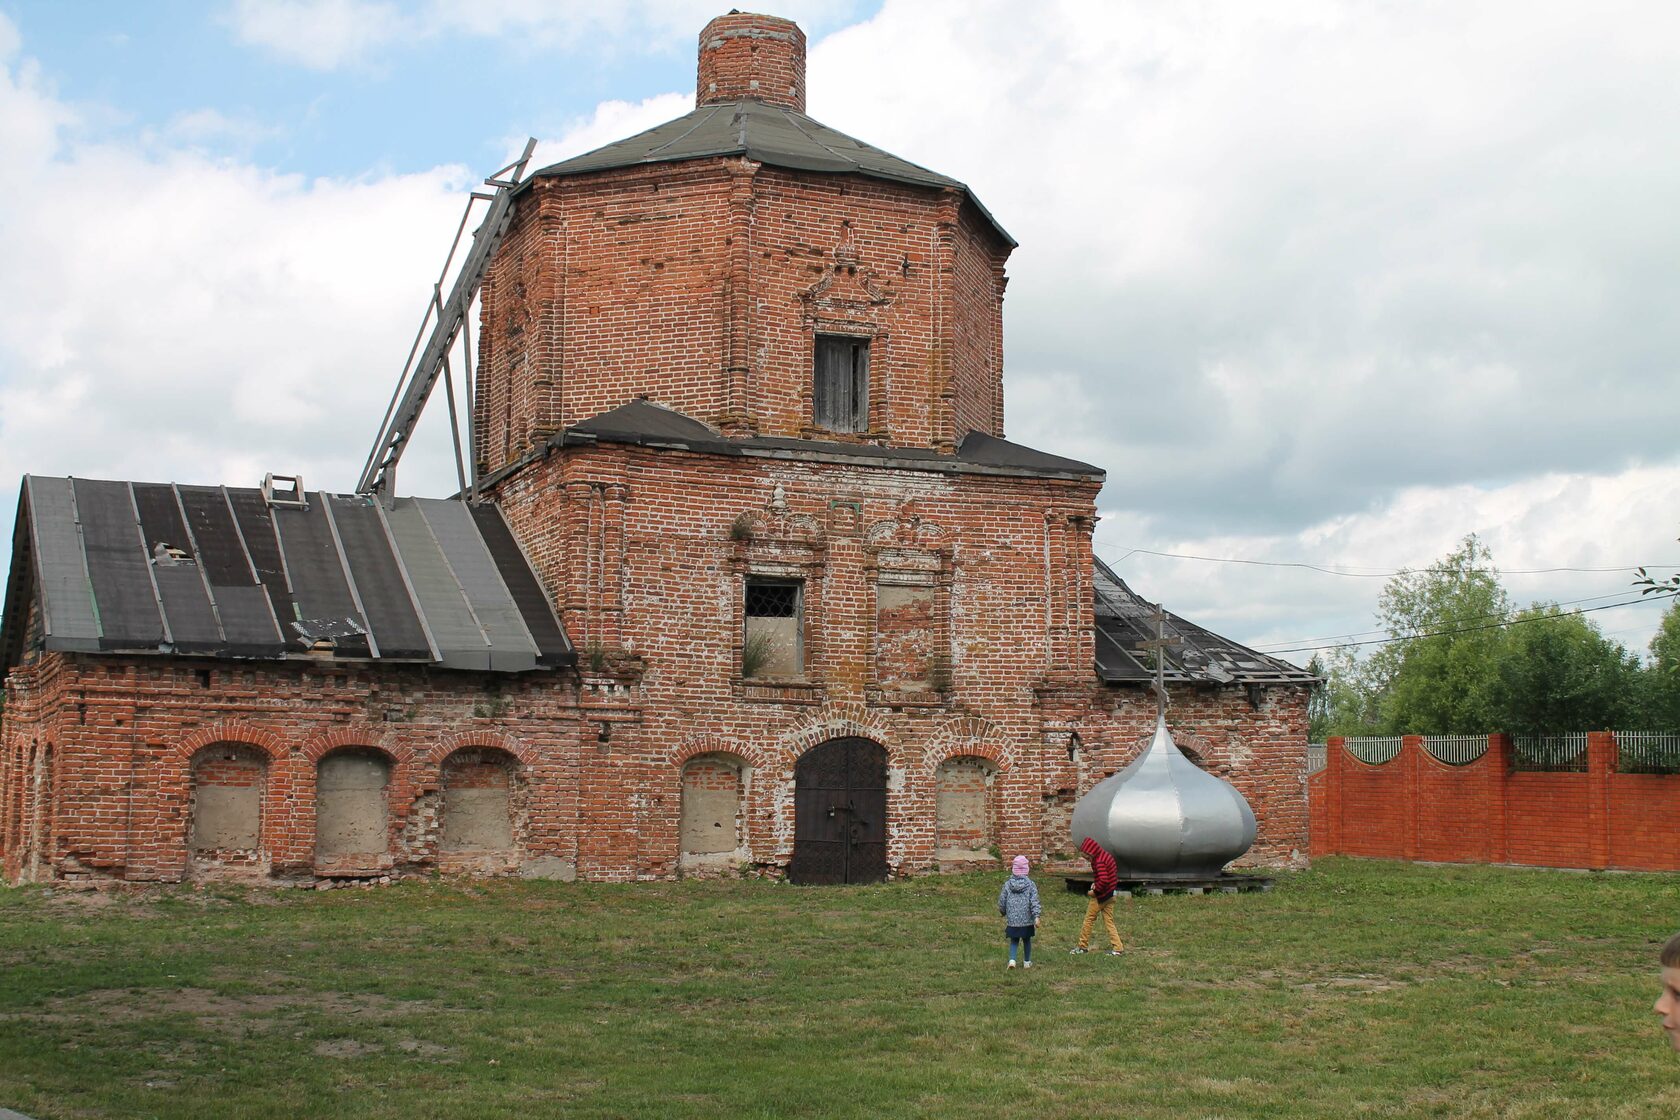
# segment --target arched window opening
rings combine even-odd
[[[941,862],[960,862],[992,859],[991,849],[998,844],[996,784],[997,769],[990,760],[975,756],[957,756],[942,762],[936,773],[937,814],[936,855]]]
[[[187,844],[197,870],[205,870],[219,865],[250,864],[261,859],[261,818],[268,766],[266,755],[251,745],[230,742],[213,744],[196,752],[191,760]]]
[[[191,769],[192,782],[188,847],[195,852],[254,850],[259,846],[261,807],[267,767],[266,757],[257,748],[237,743],[223,743],[207,747],[194,754]]]
[[[680,867],[685,874],[702,874],[708,871],[720,871],[736,866],[743,853],[743,807],[747,767],[742,759],[729,754],[711,753],[690,758],[681,770]]]
[[[440,865],[444,870],[496,872],[515,870],[518,862],[517,820],[520,788],[517,758],[503,750],[491,748],[467,748],[453,752],[442,764],[442,816],[439,843]]]
[[[318,765],[316,816],[316,869],[347,874],[390,867],[387,793],[391,771],[390,761],[382,752],[369,748],[354,747],[337,750],[323,757]]]

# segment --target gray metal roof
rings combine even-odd
[[[964,183],[905,160],[839,132],[797,111],[753,99],[703,105],[686,115],[633,136],[536,171],[530,179],[581,174],[641,165],[715,157],[742,156],[770,166],[796,170],[859,175],[921,187],[962,190],[1011,248],[1017,244]]]
[[[636,400],[575,425],[550,439],[552,445],[573,445],[604,441],[745,457],[768,457],[813,461],[857,461],[906,469],[1103,479],[1105,471],[1093,465],[1058,456],[977,432],[967,434],[952,455],[924,448],[884,447],[871,444],[770,437],[729,438],[707,425],[673,409],[645,400]]]
[[[1163,676],[1167,684],[1313,684],[1318,679],[1310,672],[1285,661],[1256,652],[1166,611],[1166,638],[1182,643],[1167,652]],[[1153,663],[1143,643],[1156,637],[1155,606],[1137,595],[1102,560],[1094,560],[1094,578],[1097,673],[1105,683],[1147,683],[1154,679]]]
[[[499,511],[442,500],[400,498],[388,509],[369,497],[311,492],[302,505],[269,502],[259,490],[26,476],[22,489],[0,649],[10,661],[17,656],[31,588],[39,599],[44,649],[72,652],[170,653],[225,658],[279,658],[314,655],[430,664],[451,668],[515,672],[575,663],[575,652]]]

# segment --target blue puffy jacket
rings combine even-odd
[[[1031,879],[1025,876],[1012,875],[1004,884],[999,894],[998,911],[1006,918],[1006,925],[1020,927],[1034,925],[1043,911],[1037,888]]]

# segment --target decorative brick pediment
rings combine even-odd
[[[843,223],[841,240],[832,251],[832,262],[819,280],[800,295],[807,326],[819,331],[835,329],[854,332],[860,327],[872,328],[877,325],[881,311],[893,301],[895,295],[880,288],[874,273],[860,266],[859,257],[848,223]]]

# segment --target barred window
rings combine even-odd
[[[793,677],[803,674],[802,611],[803,584],[798,581],[748,578],[745,588],[745,619],[741,668],[743,677]]]

